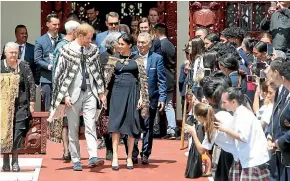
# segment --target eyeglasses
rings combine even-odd
[[[7,52],[12,55],[14,55],[12,54],[16,55],[19,53],[17,52]]]
[[[109,26],[111,26],[115,25],[115,26],[119,25],[119,22],[112,22],[107,24],[109,24]]]
[[[144,45],[148,42],[141,41],[137,41],[137,44],[142,45]]]

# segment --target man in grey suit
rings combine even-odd
[[[167,83],[167,94],[165,108],[166,117],[168,122],[167,134],[166,139],[175,139],[176,137],[176,122],[175,111],[173,107],[173,92],[175,89],[176,84],[175,77],[175,46],[168,40],[167,35],[167,29],[166,25],[162,24],[157,24],[156,26],[155,24],[156,36],[159,40],[160,38],[161,44],[161,50],[163,57],[164,64],[166,73]]]
[[[98,49],[96,45],[90,44],[91,39],[95,31],[93,27],[88,24],[79,25],[75,31],[76,39],[73,41],[65,45],[61,48],[57,64],[55,69],[53,89],[51,116],[53,116],[63,98],[67,109],[65,110],[68,121],[69,137],[69,148],[73,164],[73,171],[82,171],[82,166],[80,160],[80,149],[78,133],[79,129],[80,117],[81,111],[83,115],[85,126],[85,135],[87,143],[88,151],[90,157],[88,165],[89,167],[93,167],[104,164],[104,160],[99,159],[97,153],[96,117],[97,115],[97,102],[100,100],[106,108],[105,84],[98,57]]]
[[[63,35],[59,34],[59,31],[60,21],[57,15],[55,14],[49,14],[46,20],[47,20],[46,24],[48,28],[48,32],[36,40],[34,52],[34,60],[35,62],[39,67],[41,74],[40,80],[42,92],[42,101],[44,101],[44,110],[49,112],[51,100],[52,75],[53,61],[53,53],[56,46],[59,40],[63,39]]]

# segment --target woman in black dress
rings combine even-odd
[[[120,134],[128,136],[128,146],[127,169],[133,169],[132,154],[135,139],[139,137],[141,132],[140,115],[140,109],[143,119],[148,113],[148,109],[149,105],[147,76],[144,67],[143,59],[137,55],[133,55],[130,49],[132,46],[134,41],[132,35],[126,33],[121,35],[118,40],[120,52],[120,54],[108,58],[108,65],[112,65],[114,72],[114,76],[110,79],[112,84],[111,93],[109,112],[109,122],[108,129],[110,133],[112,133],[113,150],[112,169],[117,170],[119,169],[118,162],[118,147],[120,136]]]
[[[107,50],[100,54],[100,63],[103,70],[104,70],[106,65],[107,65],[108,59],[109,57],[114,55],[115,54],[119,53],[119,48],[118,39],[121,35],[121,33],[119,32],[112,32],[105,38],[102,44],[106,49]],[[103,144],[103,142],[105,143],[106,151],[106,160],[112,160],[113,152],[112,143],[112,139],[110,135],[111,134],[103,134],[102,137],[103,141],[99,146]],[[111,91],[110,90],[107,94],[107,100],[110,100],[111,95]],[[111,84],[106,88],[109,90],[113,89],[112,88],[112,82],[114,81],[111,81]],[[106,116],[108,116],[109,112],[107,110],[106,112]],[[109,111],[109,101],[107,107]]]
[[[1,73],[15,73],[20,75],[19,88],[18,96],[15,101],[15,108],[13,124],[13,140],[12,157],[12,161],[11,165],[14,172],[19,172],[20,170],[18,162],[18,151],[21,147],[22,137],[26,135],[31,115],[34,111],[34,105],[36,96],[35,91],[35,85],[33,75],[28,63],[25,62],[18,59],[19,47],[15,42],[10,42],[5,45],[5,51],[6,59],[1,60]],[[10,171],[10,166],[9,153],[3,153],[3,164],[2,171]]]

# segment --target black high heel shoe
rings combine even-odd
[[[120,165],[114,166],[112,165],[112,170],[117,171],[118,171],[120,167],[118,166]],[[112,163],[113,163],[114,158],[113,160],[112,158]],[[117,162],[118,164],[118,160],[117,158]]]
[[[117,171],[119,170],[119,166],[112,166],[112,170]]]
[[[126,165],[127,169],[131,170],[135,167],[133,165],[131,166],[127,165],[127,166]],[[127,161],[127,163],[128,165],[128,161],[127,160],[129,159],[127,158],[126,163]],[[132,162],[133,164],[133,159]]]

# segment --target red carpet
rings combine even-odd
[[[39,181],[50,181],[54,180],[59,181],[92,181],[90,180],[114,181],[118,180],[131,181],[135,180],[142,181],[178,181],[189,180],[184,177],[185,168],[187,159],[184,154],[185,150],[179,151],[180,141],[154,140],[153,148],[153,152],[150,158],[150,164],[146,166],[139,163],[139,165],[134,165],[134,170],[126,170],[126,157],[124,145],[119,145],[119,155],[120,159],[119,163],[120,167],[120,171],[113,171],[111,168],[111,161],[106,161],[104,166],[101,168],[90,169],[86,166],[88,162],[88,155],[86,149],[86,141],[81,139],[81,148],[83,171],[81,172],[76,172],[72,170],[72,163],[65,163],[61,160],[62,154],[62,145],[53,143],[48,140],[47,151],[47,155],[41,155],[43,159],[42,166],[39,178]],[[104,158],[105,154],[105,150],[103,149],[98,151],[99,157]],[[25,155],[24,157],[40,157],[40,155]],[[195,180],[202,181],[207,181],[208,178],[195,179]]]

